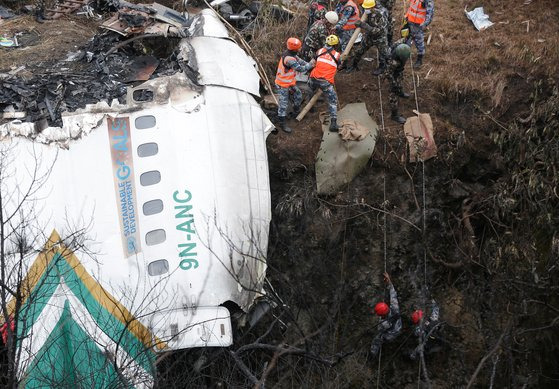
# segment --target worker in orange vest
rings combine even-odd
[[[335,9],[339,16],[339,20],[335,27],[336,33],[339,38],[342,52],[344,51],[353,33],[357,27],[358,22],[360,19],[360,10],[356,2],[358,0],[340,0]]]
[[[423,58],[425,53],[424,36],[424,29],[431,23],[434,13],[434,4],[433,0],[410,0],[410,5],[406,14],[406,18],[408,22],[410,33],[405,43],[411,46],[411,41],[413,40],[416,46],[418,53],[414,66],[415,69],[419,69],[422,65]]]
[[[315,53],[317,57],[315,67],[310,74],[310,78],[309,83],[314,92],[319,87],[327,97],[330,120],[329,131],[338,132],[337,119],[337,106],[338,102],[336,92],[334,88],[334,78],[340,64],[340,53],[334,49],[339,43],[339,38],[335,35],[329,35],[326,39],[326,45]]]
[[[293,98],[293,115],[297,116],[301,108],[302,96],[302,92],[296,85],[296,72],[305,73],[312,69],[315,63],[314,59],[308,63],[297,56],[302,46],[302,42],[297,38],[292,37],[287,40],[287,49],[282,55],[278,64],[275,81],[279,97],[278,112],[278,123],[281,129],[288,133],[293,132],[286,124],[287,109],[289,104],[290,94]]]

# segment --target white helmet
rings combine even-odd
[[[331,24],[334,25],[338,22],[339,18],[337,13],[333,11],[328,11],[325,15],[326,20]]]

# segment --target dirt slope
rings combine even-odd
[[[541,211],[558,217],[557,199],[546,198],[549,206],[530,215],[527,208],[506,212],[502,195],[521,156],[494,142],[498,134],[513,134],[516,142],[524,143],[523,131],[557,127],[557,116],[545,116],[531,126],[520,126],[518,120],[533,117],[534,105],[543,104],[557,87],[559,51],[556,43],[559,7],[555,1],[537,1],[513,6],[499,1],[436,1],[435,18],[425,37],[431,36],[423,68],[416,73],[418,110],[432,114],[440,155],[423,166],[402,163],[406,143],[401,127],[387,119],[387,81],[371,77],[373,63],[365,62],[358,73],[337,75],[336,86],[341,104],[365,101],[372,117],[381,124],[380,95],[385,107],[385,126],[369,168],[335,197],[317,197],[313,180],[314,159],[322,137],[317,112],[326,108],[322,103],[299,124],[292,122],[295,132],[268,138],[275,209],[274,240],[270,261],[278,270],[277,282],[287,288],[299,287],[293,303],[307,317],[315,318],[310,328],[330,319],[328,331],[333,351],[350,350],[357,352],[317,385],[333,387],[366,387],[376,383],[378,365],[366,359],[367,348],[376,330],[369,306],[382,298],[383,290],[380,275],[384,268],[384,235],[382,214],[372,210],[385,208],[421,227],[423,207],[423,178],[425,183],[427,237],[392,216],[387,218],[387,267],[401,296],[405,330],[399,340],[388,346],[380,364],[381,387],[417,387],[417,363],[407,360],[403,352],[414,346],[409,315],[415,306],[423,306],[423,298],[433,297],[440,303],[444,322],[442,353],[427,358],[427,368],[433,388],[464,387],[487,352],[493,348],[502,333],[506,343],[482,367],[475,383],[488,388],[494,365],[497,387],[554,387],[558,377],[551,366],[557,363],[555,346],[546,342],[559,340],[553,330],[553,309],[545,306],[557,301],[555,289],[543,291],[557,281],[557,272],[546,273],[546,281],[538,285],[527,262],[539,263],[544,273],[557,262],[555,233],[546,233],[539,250],[523,251],[528,245],[535,245],[532,234],[521,226]],[[495,25],[483,32],[477,32],[464,13],[464,7],[473,8],[482,4]],[[400,101],[405,115],[412,115],[416,100]],[[413,92],[411,68],[406,69],[405,90]],[[535,223],[534,230],[556,229],[556,223]],[[557,174],[550,172],[546,185],[557,186]],[[537,327],[547,328],[541,335],[525,337]],[[402,13],[402,2],[397,2],[395,15]],[[505,201],[523,201],[513,195]],[[528,315],[519,306],[534,309]],[[284,31],[285,37],[298,31]],[[377,57],[373,49],[367,56]]]

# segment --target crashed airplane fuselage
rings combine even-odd
[[[194,88],[183,73],[159,77],[129,89],[126,104],[101,102],[62,116],[64,126],[47,128],[32,140],[20,134],[33,133],[33,123],[14,121],[1,125],[3,154],[1,181],[4,220],[12,214],[9,224],[15,235],[24,234],[30,245],[20,262],[15,254],[11,266],[23,265],[22,272],[12,272],[11,285],[25,283],[22,301],[9,307],[10,320],[17,321],[17,340],[22,352],[20,365],[23,378],[33,379],[33,369],[48,371],[39,357],[52,342],[52,333],[69,319],[83,338],[94,339],[99,350],[110,350],[129,384],[150,384],[150,351],[228,345],[232,343],[231,319],[223,304],[231,301],[246,312],[263,292],[270,217],[270,192],[265,139],[273,127],[252,96],[259,94],[259,80],[253,61],[228,37],[227,31],[211,11],[203,11],[196,19],[198,33],[182,41],[184,55],[196,56],[200,87]],[[148,95],[150,101],[137,101],[135,97]],[[127,338],[134,346],[118,344]]]

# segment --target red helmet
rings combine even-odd
[[[287,40],[287,48],[288,50],[297,51],[302,47],[302,43],[301,42],[298,38],[292,37]]]
[[[388,314],[390,310],[388,305],[387,304],[383,302],[380,302],[376,304],[374,308],[375,313],[380,316],[384,316]]]
[[[423,311],[421,310],[416,310],[412,313],[411,318],[411,319],[414,324],[418,324],[423,317]]]

